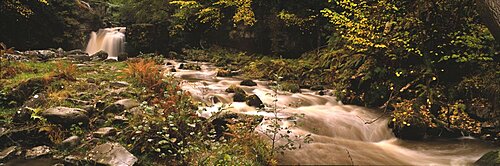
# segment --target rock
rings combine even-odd
[[[201,67],[197,64],[189,63],[187,64],[184,63],[180,64],[180,65],[178,69],[189,70],[201,70]]]
[[[118,61],[124,61],[128,59],[128,57],[129,57],[127,53],[120,53],[118,56]]]
[[[86,54],[71,54],[73,55],[69,55],[66,57],[73,59],[77,61],[91,61],[91,59],[92,57]]]
[[[264,105],[260,98],[256,95],[251,95],[246,98],[246,103],[247,105],[259,108],[263,108],[264,106]]]
[[[45,86],[49,84],[54,79],[48,78],[50,79],[38,78],[33,78],[19,84],[18,86],[11,90],[9,94],[6,95],[7,100],[16,103],[12,105],[15,106],[21,106],[24,102],[32,97],[34,93],[35,94],[45,89]]]
[[[126,123],[129,119],[124,116],[114,116],[113,119],[113,123],[116,124],[121,124]]]
[[[93,136],[99,138],[103,138],[108,136],[112,136],[116,134],[117,130],[115,128],[111,127],[105,127],[103,128],[99,128],[97,131],[93,132]]]
[[[32,159],[47,155],[51,153],[52,152],[50,148],[50,147],[43,145],[45,146],[38,146],[33,148],[26,151],[25,157],[28,159]]]
[[[95,108],[101,110],[105,109],[106,107],[106,103],[102,101],[97,101],[95,105]]]
[[[68,55],[83,54],[87,54],[87,53],[79,49],[74,49],[76,50],[67,51],[65,55],[68,56]]]
[[[500,151],[498,150],[494,151],[492,151],[485,154],[479,159],[474,163],[474,165],[485,166],[491,166],[500,165]]]
[[[133,166],[135,162],[137,162],[138,159],[129,152],[122,146],[118,143],[108,143],[110,142],[97,146],[92,150],[90,152],[88,155],[90,160],[94,161],[99,164],[113,166]]]
[[[248,80],[243,80],[240,84],[240,85],[245,86],[256,86],[257,85],[254,81],[247,79]]]
[[[233,96],[233,102],[245,102],[246,100],[247,95],[245,91],[240,88],[238,89],[236,89]]]
[[[90,103],[91,102],[77,99],[70,98],[66,98],[66,102],[67,101],[76,105],[89,105]]]
[[[169,66],[173,65],[173,63],[171,62],[166,62],[166,65]]]
[[[225,131],[227,133],[228,125],[233,124],[235,124],[240,122],[244,122],[244,124],[251,124],[252,129],[253,129],[261,123],[263,119],[263,116],[248,115],[239,113],[228,112],[226,113],[222,113],[215,116],[210,117],[211,124],[213,125],[216,133],[216,137],[217,139],[221,137]]]
[[[312,85],[310,89],[315,91],[324,90],[325,89],[324,86],[318,85],[314,85],[313,87]]]
[[[121,88],[130,86],[131,85],[127,82],[121,81],[112,81],[114,82],[110,82],[110,86],[116,88]]]
[[[77,146],[80,142],[80,137],[76,136],[72,136],[66,139],[61,142],[61,145],[65,147],[73,147]]]
[[[229,70],[221,69],[217,69],[217,73],[216,76],[219,77],[229,77],[233,76],[233,73]]]
[[[425,125],[419,125],[413,124],[410,126],[405,126],[395,129],[393,127],[393,131],[396,137],[407,140],[420,140],[424,138],[426,134],[427,130],[426,132],[427,129]]]
[[[13,156],[15,151],[17,150],[17,146],[13,146],[9,147],[0,152],[0,161],[5,161],[12,157]]]
[[[93,78],[88,78],[86,81],[89,83],[96,83],[97,81]]]
[[[31,112],[30,108],[38,108],[42,106],[47,102],[47,98],[45,94],[41,93],[40,93],[33,95],[30,99],[25,102],[24,103],[14,115],[13,117],[13,121],[17,123],[25,123],[30,121],[31,120],[31,116],[32,110]]]
[[[108,53],[104,51],[100,51],[96,53],[90,56],[92,56],[96,57],[100,60],[104,60],[108,58]]]
[[[235,85],[232,85],[226,89],[225,92],[230,93],[242,92],[243,93],[245,92],[242,88]]]
[[[170,72],[176,72],[178,71],[174,68],[172,68],[171,67]]]
[[[85,110],[77,108],[59,107],[55,107],[57,108],[52,108],[42,111],[40,115],[46,118],[49,122],[69,126],[72,124],[77,124],[81,122],[81,123],[88,124],[89,120],[87,113]]]
[[[292,83],[286,82],[282,84],[281,85],[281,90],[286,91],[293,93],[297,93],[301,92],[299,85]]]
[[[140,103],[135,100],[131,99],[122,99],[105,108],[104,111],[108,113],[110,112],[113,113],[117,113],[122,112],[125,110],[127,110],[136,107],[140,105]]]

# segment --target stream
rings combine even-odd
[[[302,114],[306,116],[298,119],[300,125],[292,127],[293,133],[302,135],[311,134],[313,141],[309,144],[303,145],[301,149],[286,152],[282,155],[278,155],[278,164],[316,164],[357,165],[470,165],[490,150],[494,150],[494,146],[470,137],[453,139],[411,141],[401,140],[395,137],[387,124],[388,118],[382,118],[370,124],[364,124],[381,116],[379,112],[363,107],[351,105],[345,105],[337,101],[335,97],[328,95],[319,95],[314,91],[303,89],[301,93],[278,92],[276,105],[280,108],[279,115],[282,125],[289,126],[296,119],[288,118],[294,114]],[[184,80],[182,86],[184,90],[189,91],[195,100],[212,106],[206,107],[201,116],[209,117],[222,106],[227,107],[230,111],[252,115],[274,116],[273,114],[260,111],[241,102],[232,102],[232,95],[225,92],[228,87],[234,84],[238,85],[244,79],[233,77],[216,77],[216,68],[209,63],[195,62],[186,63],[198,63],[203,70],[198,71],[178,69],[176,72],[168,73]],[[256,94],[267,105],[271,105],[276,98],[270,95],[276,93],[271,88],[268,81],[255,81],[258,86],[240,86],[249,94]],[[177,68],[181,63],[171,60],[167,60],[172,64],[164,68]],[[263,125],[259,125],[256,130],[260,132],[265,131],[266,121],[262,121]],[[212,103],[215,96],[221,103]]]

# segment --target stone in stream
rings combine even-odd
[[[240,84],[240,85],[245,86],[255,86],[258,84],[256,83],[252,80],[248,79],[245,80],[243,80]]]
[[[105,127],[103,128],[99,128],[97,131],[93,132],[93,136],[99,138],[103,138],[108,136],[112,136],[116,134],[117,130],[115,128],[111,127]]]
[[[108,113],[119,113],[125,110],[127,110],[136,107],[140,105],[136,100],[130,99],[122,99],[105,108],[104,111]]]
[[[25,154],[25,158],[30,159],[32,159],[47,155],[51,153],[53,151],[50,148],[50,147],[43,145],[45,146],[38,146],[31,149],[27,150]]]
[[[104,51],[100,51],[96,53],[91,56],[97,57],[99,60],[104,60],[108,58],[108,53]]]
[[[233,96],[233,102],[245,102],[247,97],[246,93],[244,91],[240,92],[242,91],[237,91]]]
[[[500,151],[498,150],[494,151],[492,151],[485,154],[479,159],[474,163],[474,165],[485,166],[493,166],[500,165]]]
[[[122,146],[118,143],[113,143],[107,142],[109,143],[102,144],[97,146],[93,149],[92,149],[88,155],[89,159],[99,164],[113,166],[133,166],[136,161],[138,160],[134,155],[129,152]]]
[[[9,147],[5,149],[0,152],[0,161],[4,161],[7,160],[13,156],[15,151],[17,150],[17,146],[12,146],[10,147]]]
[[[46,118],[49,122],[69,126],[73,124],[83,123],[88,125],[89,119],[85,110],[77,108],[59,107],[54,107],[56,108],[52,108],[42,111],[40,115]]]
[[[246,98],[246,103],[247,105],[259,108],[263,108],[264,106],[263,102],[261,100],[258,96],[254,94],[255,95],[251,95]]]

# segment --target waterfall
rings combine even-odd
[[[111,59],[118,60],[118,55],[125,52],[125,34],[126,28],[124,27],[117,27],[113,28],[109,28],[101,29],[97,32],[92,32],[90,35],[90,39],[87,46],[86,51],[90,56],[91,56],[101,51],[108,53],[108,55],[107,59]]]

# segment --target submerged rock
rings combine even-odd
[[[251,95],[246,98],[246,103],[247,105],[259,108],[263,108],[264,106],[264,105],[260,98],[256,95]]]
[[[51,153],[53,151],[50,148],[50,147],[43,145],[45,146],[38,146],[33,148],[26,151],[25,157],[28,159],[32,159],[47,155]]]
[[[246,79],[248,80],[243,80],[240,84],[240,85],[245,86],[255,86],[258,84],[253,81],[254,80]]]
[[[82,109],[77,108],[59,107],[55,107],[57,108],[52,108],[45,110],[41,112],[41,116],[45,117],[49,122],[70,126],[72,124],[77,124],[81,122],[81,123],[88,124],[89,120],[88,116],[86,111]]]
[[[90,152],[88,155],[90,160],[100,164],[112,166],[132,166],[138,160],[134,155],[129,152],[122,146],[118,143],[108,143],[110,142],[97,146],[92,150]]]
[[[497,151],[492,151],[485,154],[479,159],[474,163],[475,165],[482,166],[493,166],[500,165],[500,151],[496,150]]]

